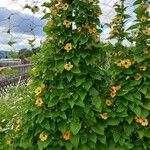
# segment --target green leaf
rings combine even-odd
[[[97,135],[95,133],[91,133],[89,134],[88,135],[88,139],[95,143],[97,142]]]
[[[80,60],[80,57],[73,57],[73,59],[72,60],[75,65],[78,65]]]
[[[119,90],[117,94],[118,96],[122,96],[128,93],[130,91],[126,90],[122,89],[123,90]]]
[[[87,91],[91,88],[92,84],[93,84],[91,80],[87,80],[83,85],[83,88],[84,86]]]
[[[116,128],[113,132],[113,138],[116,144],[119,140],[121,135],[120,133],[122,133],[117,129]]]
[[[77,67],[72,67],[74,68],[70,71],[75,74],[80,74],[81,72],[79,68]]]
[[[75,103],[74,99],[69,99],[68,102],[71,108],[73,108],[73,107]]]
[[[140,88],[140,92],[144,94],[145,96],[147,93],[148,88],[145,84],[145,86],[143,86]]]
[[[59,97],[56,96],[56,97],[49,98],[51,99],[48,101],[48,107],[52,107],[56,105],[57,105],[57,104],[59,101]]]
[[[97,108],[100,108],[102,101],[100,98],[100,96],[96,96],[98,97],[94,97],[92,100],[92,104]]]
[[[138,116],[141,116],[141,112],[142,112],[140,107],[139,106],[135,106],[134,109],[131,110]]]
[[[42,18],[42,19],[46,19],[50,17],[51,14],[50,13],[46,13]]]
[[[75,135],[72,135],[70,140],[73,145],[73,146],[77,148],[79,144],[80,138],[79,134]]]
[[[68,72],[67,71],[66,76],[69,82],[72,80],[73,76],[74,75],[70,72]]]
[[[73,36],[73,40],[74,44],[78,44],[76,43],[78,42],[80,38],[80,34],[75,34],[77,35]]]
[[[62,122],[60,123],[59,124],[59,130],[60,130],[62,134],[66,131],[67,127],[67,126],[66,122]]]
[[[82,45],[86,43],[87,43],[88,39],[88,37],[84,37],[86,38],[81,38],[80,46],[81,45]]]
[[[127,30],[131,30],[136,29],[140,26],[140,23],[137,23],[133,25],[128,28]]]
[[[80,86],[85,80],[85,76],[79,76],[81,77],[76,77],[76,87]]]
[[[90,93],[89,94],[94,97],[98,96],[99,94],[99,93],[95,88],[91,88],[90,91]]]
[[[104,135],[104,127],[103,127],[99,125],[96,125],[92,127],[92,130],[96,133],[100,135]]]
[[[143,138],[145,133],[144,130],[145,129],[139,129],[137,132],[139,136],[140,140],[141,139]]]
[[[130,125],[133,120],[133,117],[134,116],[130,115],[124,119],[126,120]]]
[[[66,146],[66,150],[72,150],[73,146],[70,142],[66,142],[65,145]]]
[[[76,135],[79,131],[81,128],[81,122],[72,121],[70,125],[71,133],[72,131],[73,135]]]
[[[120,121],[119,119],[115,118],[109,118],[107,122],[108,125],[114,126],[119,125]]]
[[[126,136],[130,136],[134,130],[135,128],[134,124],[130,124],[124,123],[123,128],[124,128],[124,132],[128,135]]]
[[[100,142],[105,145],[106,143],[106,136],[104,135],[105,136],[100,136],[99,139]]]
[[[87,92],[85,91],[81,91],[80,90],[79,95],[82,101],[84,100],[87,94]]]
[[[39,139],[37,143],[39,150],[43,150],[44,149],[49,145],[50,141],[51,140],[41,141]]]

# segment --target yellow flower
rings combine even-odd
[[[110,95],[113,99],[116,95],[116,92],[112,91],[111,90]]]
[[[145,9],[149,8],[149,4],[144,4],[143,3],[142,8]]]
[[[149,122],[148,121],[147,119],[143,119],[141,123],[142,126],[147,126]]]
[[[69,6],[66,2],[65,4],[63,4],[62,8],[63,10],[67,10]]]
[[[82,28],[81,27],[77,27],[77,32],[81,32]]]
[[[92,36],[95,42],[99,42],[100,40],[100,36],[95,34]]]
[[[70,71],[73,67],[73,66],[70,62],[66,64],[65,63],[64,68],[68,71]]]
[[[138,30],[134,30],[136,31],[131,31],[131,32],[134,37],[138,36],[139,32]]]
[[[64,20],[63,24],[66,28],[70,28],[72,23],[70,21],[66,20]]]
[[[138,123],[142,123],[142,119],[140,117],[136,116],[135,115],[134,120]]]
[[[39,107],[41,107],[43,103],[43,102],[42,98],[38,97],[35,102],[35,105]]]
[[[50,28],[52,28],[52,27],[54,23],[52,20],[50,20],[47,22],[47,26]]]
[[[142,79],[142,78],[141,74],[137,73],[136,72],[135,80],[137,80],[137,81]]]
[[[18,124],[17,126],[16,124],[15,131],[16,132],[20,130],[20,124]]]
[[[42,142],[43,141],[47,140],[48,136],[46,133],[42,132],[41,134],[40,132],[39,138]]]
[[[144,16],[143,16],[140,18],[141,22],[144,22],[148,20],[148,18]]]
[[[121,61],[122,66],[125,68],[129,68],[132,64],[130,60],[129,59],[125,59]]]
[[[56,7],[53,7],[51,10],[51,14],[52,16],[56,16],[58,12],[58,11]]]
[[[40,85],[43,90],[45,88],[45,84],[43,83]]]
[[[105,103],[107,106],[111,106],[112,104],[112,100],[108,99],[106,99]]]
[[[118,61],[117,65],[118,67],[122,67],[122,61]]]
[[[13,139],[7,139],[6,143],[8,144],[6,145],[11,145],[13,141],[11,140]]]
[[[63,135],[63,139],[68,140],[70,140],[70,136],[71,134],[69,130],[65,131],[65,133]]]
[[[113,23],[117,24],[121,23],[121,21],[122,17],[120,16],[121,17],[117,17],[113,19]]]
[[[143,53],[146,54],[150,53],[150,50],[145,50],[147,49],[143,50]]]
[[[70,43],[68,43],[64,46],[64,50],[66,50],[66,52],[70,52],[68,51],[72,50],[72,44]]]
[[[28,80],[27,86],[31,85],[33,82],[33,80],[29,79],[31,80]]]
[[[145,29],[141,31],[144,33],[142,34],[149,35],[150,35],[150,30],[146,29],[148,30]]]
[[[42,92],[42,88],[40,86],[36,88],[35,91],[36,96],[40,94]]]
[[[146,71],[147,67],[143,65],[142,65],[139,67],[140,71]]]
[[[104,114],[100,114],[100,116],[103,120],[107,120],[108,118],[108,113],[102,113]]]
[[[31,9],[32,12],[35,13],[39,11],[39,7],[37,6],[33,6]]]
[[[21,119],[17,119],[15,123],[17,124],[15,125],[20,125],[21,123]]]

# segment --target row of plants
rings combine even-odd
[[[30,94],[29,91],[25,85],[21,85],[18,87],[13,87],[8,90],[6,94],[0,95],[0,149],[3,149],[3,145],[7,144],[4,138],[7,132],[13,128],[13,124],[17,118],[20,118],[24,112],[26,108],[25,105],[27,103],[26,98]]]
[[[47,39],[42,45],[40,53],[34,57],[35,67],[30,72],[32,79],[28,83],[31,93],[29,97],[24,98],[29,101],[25,107],[27,108],[25,114],[14,122],[12,131],[6,135],[6,143],[2,147],[9,149],[58,150],[122,150],[146,150],[150,149],[150,128],[149,124],[150,120],[150,62],[149,37],[150,33],[149,26],[150,21],[148,9],[149,5],[147,0],[135,0],[133,5],[136,16],[135,24],[126,29],[125,26],[128,20],[131,16],[125,12],[127,8],[122,1],[114,6],[117,14],[110,24],[106,24],[111,28],[109,39],[114,39],[118,42],[114,44],[108,43],[102,43],[100,35],[101,32],[99,16],[102,13],[99,4],[98,0],[54,0],[43,4],[49,11],[42,18],[49,20],[43,29],[47,35]],[[133,45],[129,47],[124,46],[125,39]]]

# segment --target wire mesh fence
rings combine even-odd
[[[43,27],[46,21],[41,19],[44,14],[45,10],[45,8],[41,5],[47,0],[4,0],[0,2],[0,51],[8,51],[12,50],[17,51],[23,48],[28,48],[29,50],[34,43],[34,47],[38,47],[44,39],[44,34],[42,30]],[[115,12],[113,8],[114,4],[120,1],[121,0],[100,0],[100,5],[102,10],[102,14],[100,17],[101,23],[103,30],[101,34],[101,39],[103,40],[107,40],[108,34],[110,30],[106,25],[105,27],[105,23],[109,23],[114,16],[115,16]],[[129,6],[131,5],[134,0],[125,0],[125,4]],[[132,10],[133,9],[129,7],[129,13],[131,14]],[[132,23],[133,19],[129,20],[128,25]],[[38,9],[36,12],[32,9],[37,7]]]

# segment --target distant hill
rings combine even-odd
[[[8,58],[8,51],[0,51],[0,59],[4,58]]]

